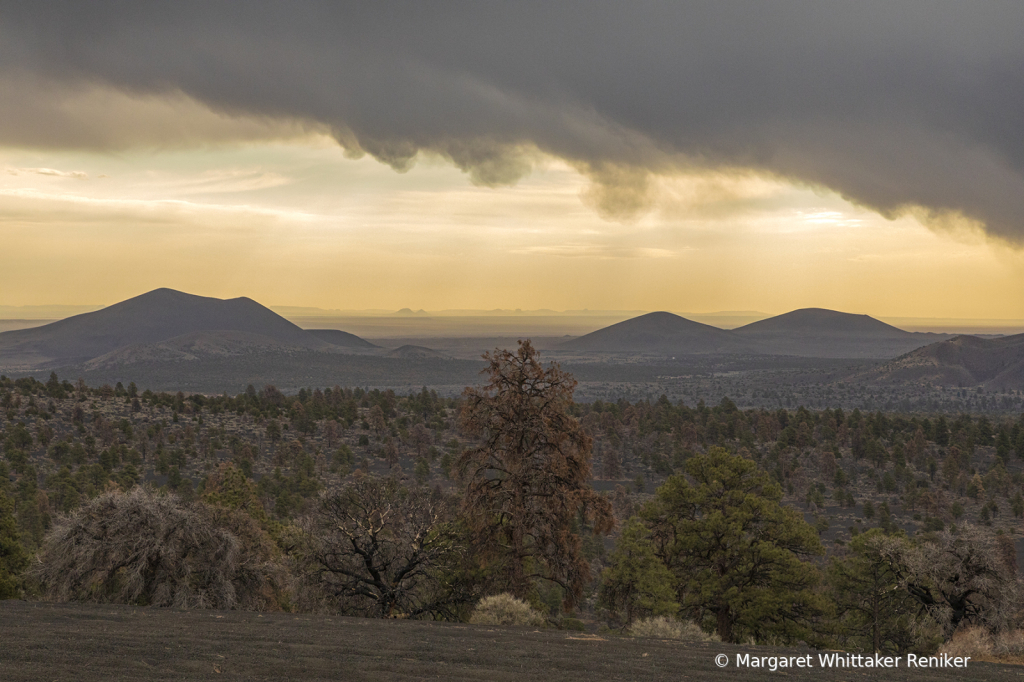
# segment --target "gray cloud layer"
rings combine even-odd
[[[0,3],[0,70],[15,83],[30,77],[74,85],[98,83],[137,93],[182,92],[228,114],[294,120],[329,129],[352,154],[366,152],[402,171],[422,149],[445,155],[480,184],[509,184],[528,171],[536,149],[568,160],[596,181],[586,199],[610,216],[643,210],[648,174],[695,167],[752,168],[835,190],[852,200],[892,215],[915,206],[936,216],[960,213],[984,223],[989,233],[1020,244],[1024,237],[1024,2],[814,2],[567,3],[322,3],[98,2]],[[0,124],[0,141],[25,141],[14,116]]]

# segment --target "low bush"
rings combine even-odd
[[[1024,659],[1024,630],[1016,630],[1000,632],[994,637],[993,646],[993,653],[998,660],[1010,660],[1018,662]]]
[[[976,659],[985,656],[992,656],[992,640],[987,630],[979,625],[971,627],[962,627],[955,632],[951,639],[940,647],[939,652],[954,656],[969,656]]]
[[[1024,629],[1008,630],[992,634],[986,628],[979,626],[962,627],[955,632],[951,639],[940,647],[939,652],[954,656],[968,656],[975,660],[980,660],[1018,663],[1024,661]]]
[[[172,495],[158,495],[139,487],[128,493],[107,492],[58,520],[45,538],[32,573],[47,599],[58,601],[83,601],[177,607],[264,610],[276,607],[275,586],[282,576],[274,558],[273,544],[259,526],[241,511],[212,508],[200,502],[186,503]]]
[[[470,619],[470,623],[484,625],[505,625],[528,626],[538,627],[544,624],[544,617],[524,601],[517,599],[510,594],[504,593],[483,598],[474,610]]]
[[[679,621],[663,616],[657,616],[637,621],[631,626],[629,633],[635,637],[646,637],[650,638],[713,642],[720,641],[718,636],[705,633],[700,627],[690,621]]]
[[[586,630],[585,623],[581,620],[575,618],[567,617],[560,620],[559,626],[561,629],[566,630],[582,632]]]

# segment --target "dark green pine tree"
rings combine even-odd
[[[741,642],[751,638],[760,641],[792,642],[813,637],[812,623],[826,613],[828,605],[815,589],[821,579],[817,568],[803,558],[824,553],[816,531],[794,510],[781,505],[782,489],[752,461],[728,453],[724,448],[711,448],[708,453],[690,458],[686,464],[686,475],[671,476],[640,513],[649,529],[656,553],[673,575],[682,614],[714,629],[724,642]]]
[[[610,557],[611,565],[602,572],[599,598],[600,605],[612,612],[621,615],[624,627],[630,625],[634,619],[652,616],[673,616],[680,610],[676,598],[673,576],[655,554],[648,530],[636,516],[627,522]]]
[[[905,546],[909,543],[903,537],[887,535],[882,528],[874,528],[853,538],[849,545],[846,557],[832,559],[827,573],[829,586],[839,613],[840,634],[848,639],[847,648],[878,652],[904,652],[917,644],[914,633],[915,617],[919,606],[901,584],[900,578],[894,570],[890,558],[894,546]]]
[[[14,507],[13,500],[0,487],[0,599],[16,598],[21,594],[23,587],[23,579],[22,575],[29,562],[29,558],[21,543],[14,514]],[[2,472],[4,477],[6,483],[6,472]]]

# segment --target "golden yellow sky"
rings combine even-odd
[[[832,192],[748,173],[700,172],[656,177],[651,210],[628,222],[603,219],[593,208],[586,179],[562,161],[537,155],[533,172],[511,188],[477,187],[445,160],[420,157],[412,169],[401,174],[369,157],[351,160],[333,139],[312,131],[284,130],[246,140],[244,135],[163,149],[151,142],[112,152],[0,148],[0,228],[4,265],[0,270],[0,305],[110,304],[161,286],[214,297],[248,296],[265,304],[347,309],[427,308],[620,309],[690,311],[755,310],[773,314],[807,306],[886,316],[1024,319],[1024,254],[972,231],[928,228],[911,215],[892,220],[849,203]]]
[[[1024,319],[1024,149],[1020,144],[1021,77],[1023,4],[1007,3],[981,11],[969,3],[855,3],[782,5],[589,2],[583,31],[578,8],[564,3],[480,3],[431,5],[429,12],[379,1],[359,10],[346,3],[277,3],[252,0],[242,13],[228,3],[128,3],[15,3],[0,18],[0,305],[110,304],[162,286],[215,297],[248,296],[267,305],[348,309],[555,309],[785,312],[802,307],[822,307],[886,318]]]

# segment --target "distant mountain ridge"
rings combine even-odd
[[[802,332],[813,333],[848,334],[905,337],[912,334],[864,314],[854,314],[819,308],[804,308],[761,320],[733,330],[747,336],[762,334]]]
[[[428,348],[407,348],[389,352],[351,333],[330,329],[305,330],[250,298],[217,299],[161,288],[94,312],[81,314],[38,327],[0,333],[0,368],[15,370],[67,366],[107,367],[142,362],[173,362],[243,356],[297,350],[331,353],[366,353],[399,357],[445,357]],[[871,317],[809,307],[728,330],[665,312],[646,313],[564,342],[557,350],[581,353],[637,354],[670,357],[685,355],[732,355],[867,359],[892,359],[936,342],[952,339],[950,335],[910,333]],[[943,364],[932,359],[929,367]]]
[[[890,358],[936,341],[948,339],[950,335],[908,332],[864,314],[854,314],[818,308],[808,308],[793,311],[743,326],[732,331],[751,343],[762,353],[771,354],[821,357],[866,358]]]
[[[744,342],[729,331],[687,319],[669,312],[653,312],[606,327],[560,345],[559,349],[576,351],[605,352],[658,353],[662,354],[740,352],[746,349]]]
[[[810,357],[859,358],[891,358],[933,342],[948,339],[949,335],[914,333],[901,330],[869,316],[813,308],[798,310],[749,324],[733,330],[725,330],[665,312],[650,313],[615,324],[562,344],[559,349],[592,352],[679,354],[723,354],[740,353],[762,355],[788,355]]]
[[[209,347],[220,353],[230,345],[237,349],[247,344],[264,345],[269,341],[276,347],[291,347],[315,350],[336,350],[342,340],[354,347],[368,343],[354,336],[350,339],[330,334],[334,340],[308,332],[249,298],[220,299],[193,295],[171,289],[161,288],[93,312],[81,314],[38,327],[0,333],[0,366],[44,366],[85,362],[128,348],[159,344],[190,335],[229,332],[253,335],[200,343],[198,347]],[[166,356],[182,352],[177,343],[162,349],[139,350],[133,354]],[[132,356],[133,352],[124,351],[124,357]]]

